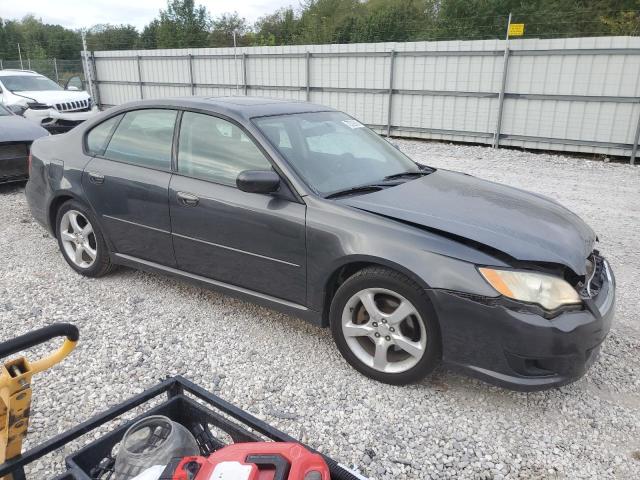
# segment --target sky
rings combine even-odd
[[[32,14],[41,19],[46,23],[59,24],[72,29],[87,28],[99,23],[124,24],[131,24],[141,29],[158,15],[159,10],[166,8],[167,0],[23,0],[19,1],[11,0],[0,0],[0,17],[6,19],[18,19],[28,14]],[[291,5],[298,6],[298,0],[235,0],[231,1],[211,0],[196,0],[196,4],[204,5],[214,17],[222,13],[236,11],[250,22],[257,20],[260,16],[272,12],[278,8]]]

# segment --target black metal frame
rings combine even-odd
[[[109,452],[121,439],[128,427],[141,418],[153,414],[164,414],[182,417],[178,420],[187,420],[197,417],[218,425],[236,441],[262,441],[260,435],[277,442],[298,442],[294,438],[180,376],[169,378],[120,404],[116,405],[69,430],[48,440],[0,466],[0,478],[11,473],[13,480],[25,480],[24,467],[33,462],[132,410],[166,393],[167,400],[85,446],[66,458],[67,472],[57,477],[56,480],[91,480],[86,470],[90,464],[97,461],[105,451]],[[357,480],[357,477],[330,458],[323,455],[330,469],[332,480]],[[207,453],[221,447],[222,443],[212,445],[210,440],[199,441],[202,452]],[[203,402],[197,402],[191,396]]]

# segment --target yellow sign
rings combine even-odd
[[[516,23],[514,24],[510,24],[509,26],[509,30],[508,32],[509,36],[523,36],[524,34],[524,30],[525,24],[521,23]]]

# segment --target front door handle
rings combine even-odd
[[[95,184],[103,184],[105,179],[104,175],[101,174],[96,172],[89,172],[88,175],[90,182],[94,183]]]
[[[183,192],[177,192],[177,196],[179,203],[180,203],[185,206],[189,207],[193,207],[197,206],[199,202],[199,198],[196,196],[192,194]]]

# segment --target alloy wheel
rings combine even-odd
[[[417,364],[426,352],[427,340],[427,333],[424,322],[415,306],[403,296],[390,290],[379,288],[367,288],[353,295],[345,305],[342,316],[342,330],[347,344],[355,356],[366,365],[381,372],[390,373],[399,373],[409,370]]]
[[[95,262],[97,255],[97,243],[93,227],[86,217],[80,212],[76,210],[68,210],[62,217],[60,223],[60,237],[66,255],[71,262],[80,268],[86,269],[91,267]]]

